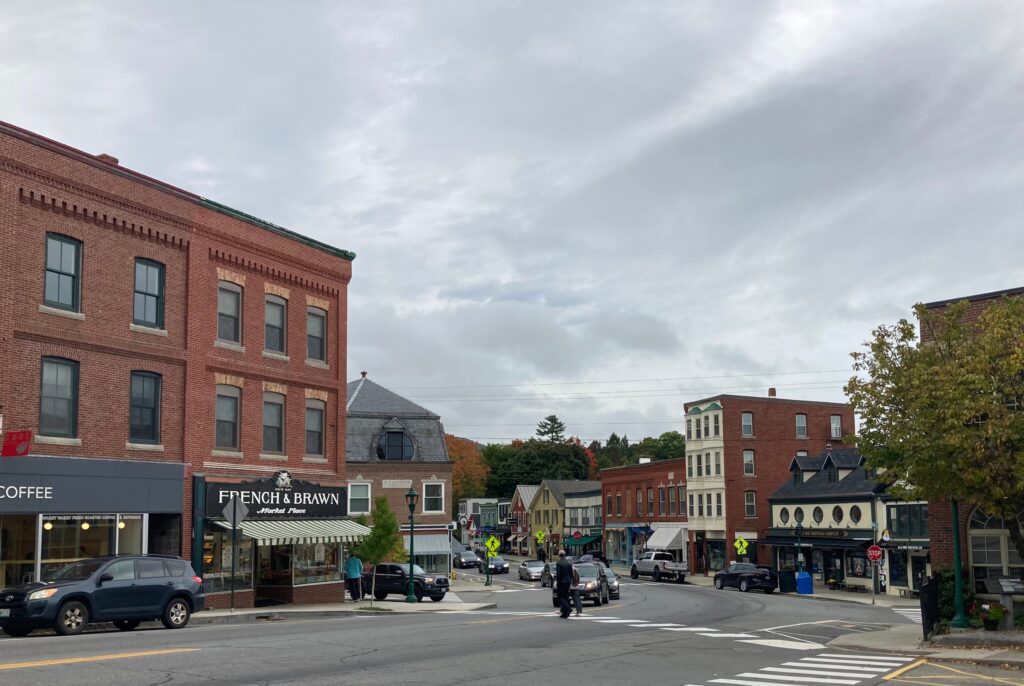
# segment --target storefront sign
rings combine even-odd
[[[32,438],[32,431],[28,430],[24,431],[15,431],[6,433],[3,438],[2,448],[0,448],[0,454],[4,457],[24,456],[28,455]]]
[[[0,499],[12,501],[23,500],[23,501],[34,500],[53,500],[53,487],[47,486],[7,485],[0,482]]]
[[[219,516],[227,502],[234,496],[249,508],[248,519],[316,519],[342,517],[347,514],[347,490],[343,487],[329,487],[293,479],[288,471],[282,470],[271,479],[246,482],[235,484],[211,482],[207,483],[207,495],[206,502],[207,516]]]

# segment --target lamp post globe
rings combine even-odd
[[[418,497],[416,492],[411,486],[405,495],[405,497],[409,510],[409,575],[406,601],[410,603],[416,603],[414,584],[414,515]]]

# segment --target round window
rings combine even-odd
[[[855,505],[851,508],[850,512],[850,516],[851,520],[854,524],[859,523],[862,515],[860,507]]]
[[[779,513],[780,520],[782,524],[787,524],[790,518],[790,514],[788,508],[783,507]]]
[[[843,519],[844,514],[843,513],[843,509],[839,506],[834,506],[832,513],[833,520],[837,523],[841,523]]]
[[[812,513],[812,516],[816,524],[817,523],[821,523],[823,519],[823,510],[819,507],[815,507]]]
[[[798,524],[804,522],[804,513],[801,507],[797,507],[794,512],[794,519]]]

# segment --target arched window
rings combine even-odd
[[[984,580],[998,578],[1002,576],[1011,576],[1019,579],[1024,578],[1024,562],[1010,537],[1003,518],[990,515],[980,508],[975,508],[969,520],[969,536],[971,568],[975,583],[975,591],[984,593],[988,591]],[[1024,524],[1024,510],[1018,513],[1018,520]]]
[[[413,443],[409,436],[403,431],[385,431],[381,435],[378,441],[377,448],[377,454],[379,459],[386,460],[403,460],[407,461],[412,459],[414,454],[414,448]]]

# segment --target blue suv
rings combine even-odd
[[[35,629],[52,627],[59,635],[79,634],[87,624],[95,622],[112,622],[119,630],[134,630],[142,621],[160,619],[166,628],[177,629],[187,625],[192,613],[203,609],[204,599],[201,579],[186,560],[171,556],[147,555],[123,555],[85,559],[68,565],[57,572],[47,582],[36,582],[0,589],[0,630],[11,636],[25,636]]]

